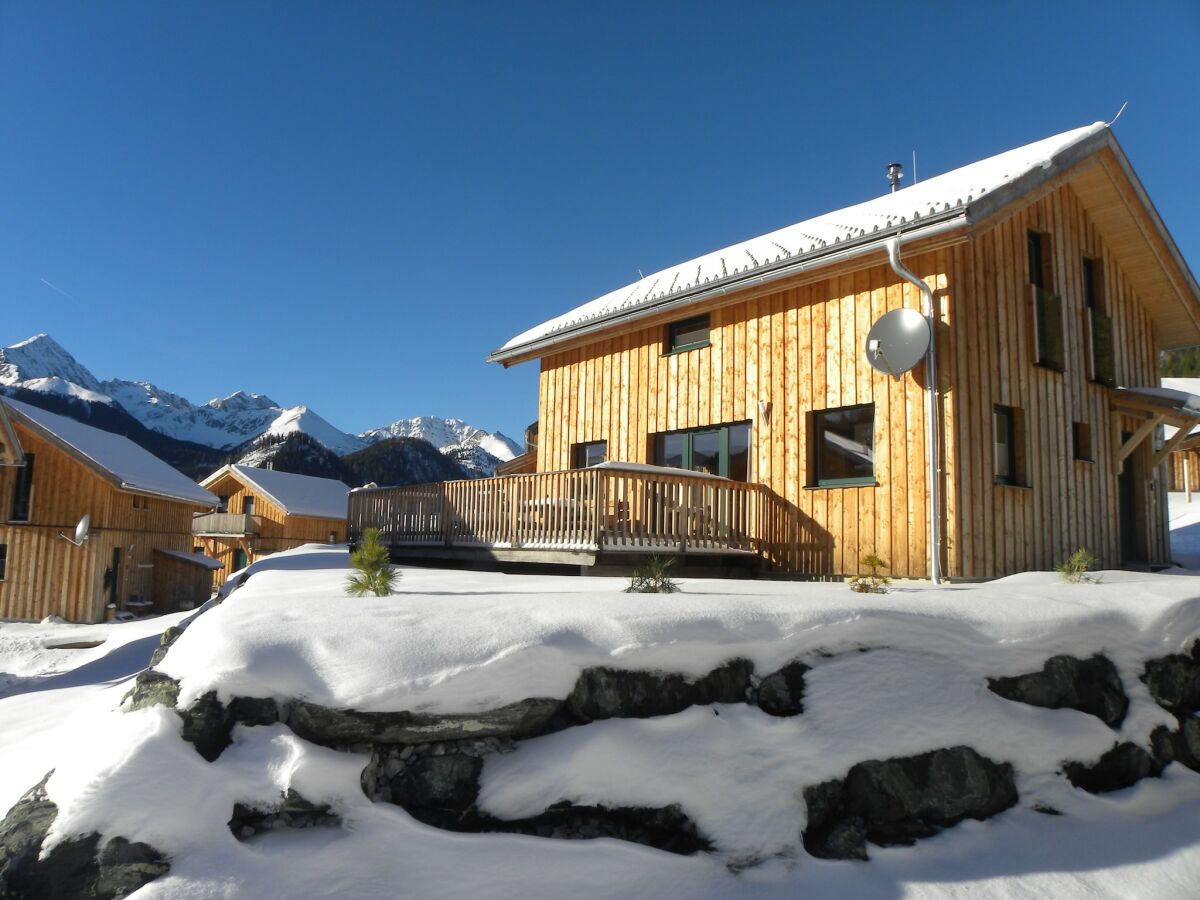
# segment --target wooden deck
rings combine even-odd
[[[592,468],[403,487],[352,490],[349,499],[349,538],[354,542],[368,526],[380,529],[384,541],[399,555],[423,554],[435,559],[484,555],[501,561],[533,561],[593,564],[600,554],[642,553],[752,555],[759,553],[767,504],[760,485],[661,470],[651,471]]]

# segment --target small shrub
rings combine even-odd
[[[633,593],[670,593],[679,591],[679,586],[670,578],[670,571],[673,567],[675,559],[656,554],[651,556],[635,569],[626,592]]]
[[[400,573],[391,566],[390,549],[380,541],[380,533],[378,529],[368,528],[364,532],[357,548],[352,552],[350,562],[356,573],[348,577],[346,589],[349,595],[361,597],[371,594],[378,596],[387,596],[393,593],[395,583]]]
[[[1094,583],[1099,581],[1099,576],[1087,574],[1097,565],[1098,558],[1086,548],[1081,547],[1072,553],[1067,560],[1057,565],[1055,569],[1067,583]]]
[[[863,593],[886,593],[891,582],[890,578],[881,574],[880,570],[889,567],[878,555],[872,553],[864,556],[861,560],[861,565],[868,570],[868,574],[856,576],[848,581],[852,591]]]

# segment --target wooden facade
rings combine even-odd
[[[346,517],[331,518],[304,516],[291,514],[259,489],[239,478],[235,470],[230,470],[213,480],[205,482],[206,488],[218,496],[227,498],[226,505],[231,517],[239,517],[248,498],[253,500],[253,512],[245,526],[235,533],[218,534],[208,533],[202,526],[196,529],[196,543],[206,554],[224,563],[224,568],[213,575],[217,583],[239,568],[265,555],[311,543],[338,543],[346,540]]]
[[[1155,387],[1160,347],[1200,341],[1193,309],[1190,330],[1181,334],[1159,284],[1180,276],[1146,271],[1144,245],[1158,239],[1127,225],[1147,218],[1128,198],[1135,195],[1112,152],[1105,149],[1055,180],[960,229],[904,245],[904,261],[932,289],[937,306],[942,455],[940,459],[944,572],[952,577],[984,578],[1052,566],[1083,545],[1097,554],[1103,566],[1167,562],[1166,477],[1154,440],[1142,442],[1118,463],[1126,435],[1139,432],[1145,419],[1118,411],[1117,392],[1093,379],[1092,330],[1098,326],[1085,303],[1083,259],[1099,274],[1104,319],[1111,322],[1117,385]],[[772,523],[762,537],[764,554],[785,570],[818,575],[856,574],[863,554],[877,553],[897,576],[928,576],[929,537],[923,364],[898,380],[879,373],[865,359],[864,343],[869,326],[890,309],[921,306],[920,294],[889,267],[879,251],[687,307],[687,311],[613,325],[530,356],[540,359],[538,472],[572,468],[579,445],[605,440],[609,459],[652,464],[655,434],[749,421],[752,433],[750,480],[764,485],[774,501]],[[860,403],[874,406],[875,485],[853,487],[814,487],[813,414]],[[1036,365],[1034,306],[1026,247],[1031,230],[1048,236],[1048,289],[1061,299],[1065,356],[1063,372]],[[1016,410],[1021,473],[1017,484],[1000,484],[995,477],[993,410],[999,404]],[[668,323],[706,311],[711,315],[709,342],[694,350],[666,352]],[[1196,295],[1183,290],[1174,302],[1197,305]]]
[[[95,469],[58,444],[17,421],[13,424],[22,449],[34,456],[28,520],[13,521],[13,496],[24,468],[17,466],[0,466],[0,545],[5,548],[5,572],[0,584],[0,619],[37,620],[53,614],[75,622],[102,622],[109,602],[123,609],[132,597],[148,601],[154,611],[165,612],[207,599],[210,594],[207,571],[200,589],[193,582],[191,595],[173,587],[168,598],[156,598],[155,581],[162,550],[192,551],[191,520],[205,506],[118,488]],[[91,518],[91,538],[77,548],[59,535],[71,535],[85,513]],[[106,580],[107,570],[115,573]]]

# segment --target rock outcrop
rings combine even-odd
[[[708,705],[716,703],[745,703],[751,695],[752,663],[743,659],[735,659],[717,668],[701,678],[691,681],[678,674],[597,667],[583,670],[565,704],[566,713],[578,724],[613,718],[643,718],[673,714],[695,705]]]
[[[866,842],[882,845],[910,844],[919,838],[928,837],[967,818],[983,820],[1015,805],[1018,798],[1011,764],[989,761],[969,747],[959,746],[910,757],[864,762],[852,766],[844,778],[806,788],[804,796],[808,811],[808,822],[803,834],[803,843],[811,855],[834,859],[867,859]]]
[[[1190,655],[1176,654],[1148,661],[1141,677],[1156,702],[1181,720],[1200,711],[1200,640],[1193,645]]]
[[[1146,749],[1132,742],[1122,742],[1116,744],[1092,764],[1075,761],[1064,763],[1063,772],[1073,785],[1091,793],[1104,793],[1127,788],[1146,777],[1158,777],[1161,773],[1165,763],[1151,755]]]
[[[246,840],[261,833],[284,828],[299,829],[317,827],[339,827],[343,820],[327,805],[317,805],[307,800],[293,789],[289,788],[282,796],[279,804],[268,808],[262,808],[253,804],[236,803],[228,826],[237,840]]]
[[[166,857],[148,844],[133,842],[121,837],[111,838],[101,846],[101,835],[92,833],[58,843],[43,857],[41,853],[43,842],[58,812],[57,806],[48,798],[45,788],[52,771],[15,804],[0,825],[0,898],[96,898],[102,900],[125,897],[169,871],[170,865]]]
[[[1005,699],[1051,709],[1070,708],[1096,716],[1114,729],[1119,727],[1127,712],[1129,703],[1115,665],[1105,656],[1098,654],[1084,660],[1065,655],[1055,656],[1045,662],[1041,671],[1017,676],[987,679],[989,689]]]

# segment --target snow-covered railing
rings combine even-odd
[[[406,487],[361,489],[351,492],[348,511],[350,540],[355,541],[366,527],[379,528],[385,542],[394,547],[473,547],[518,549],[701,552],[754,552],[758,547],[762,509],[760,486],[657,467],[627,466],[558,471]]]

